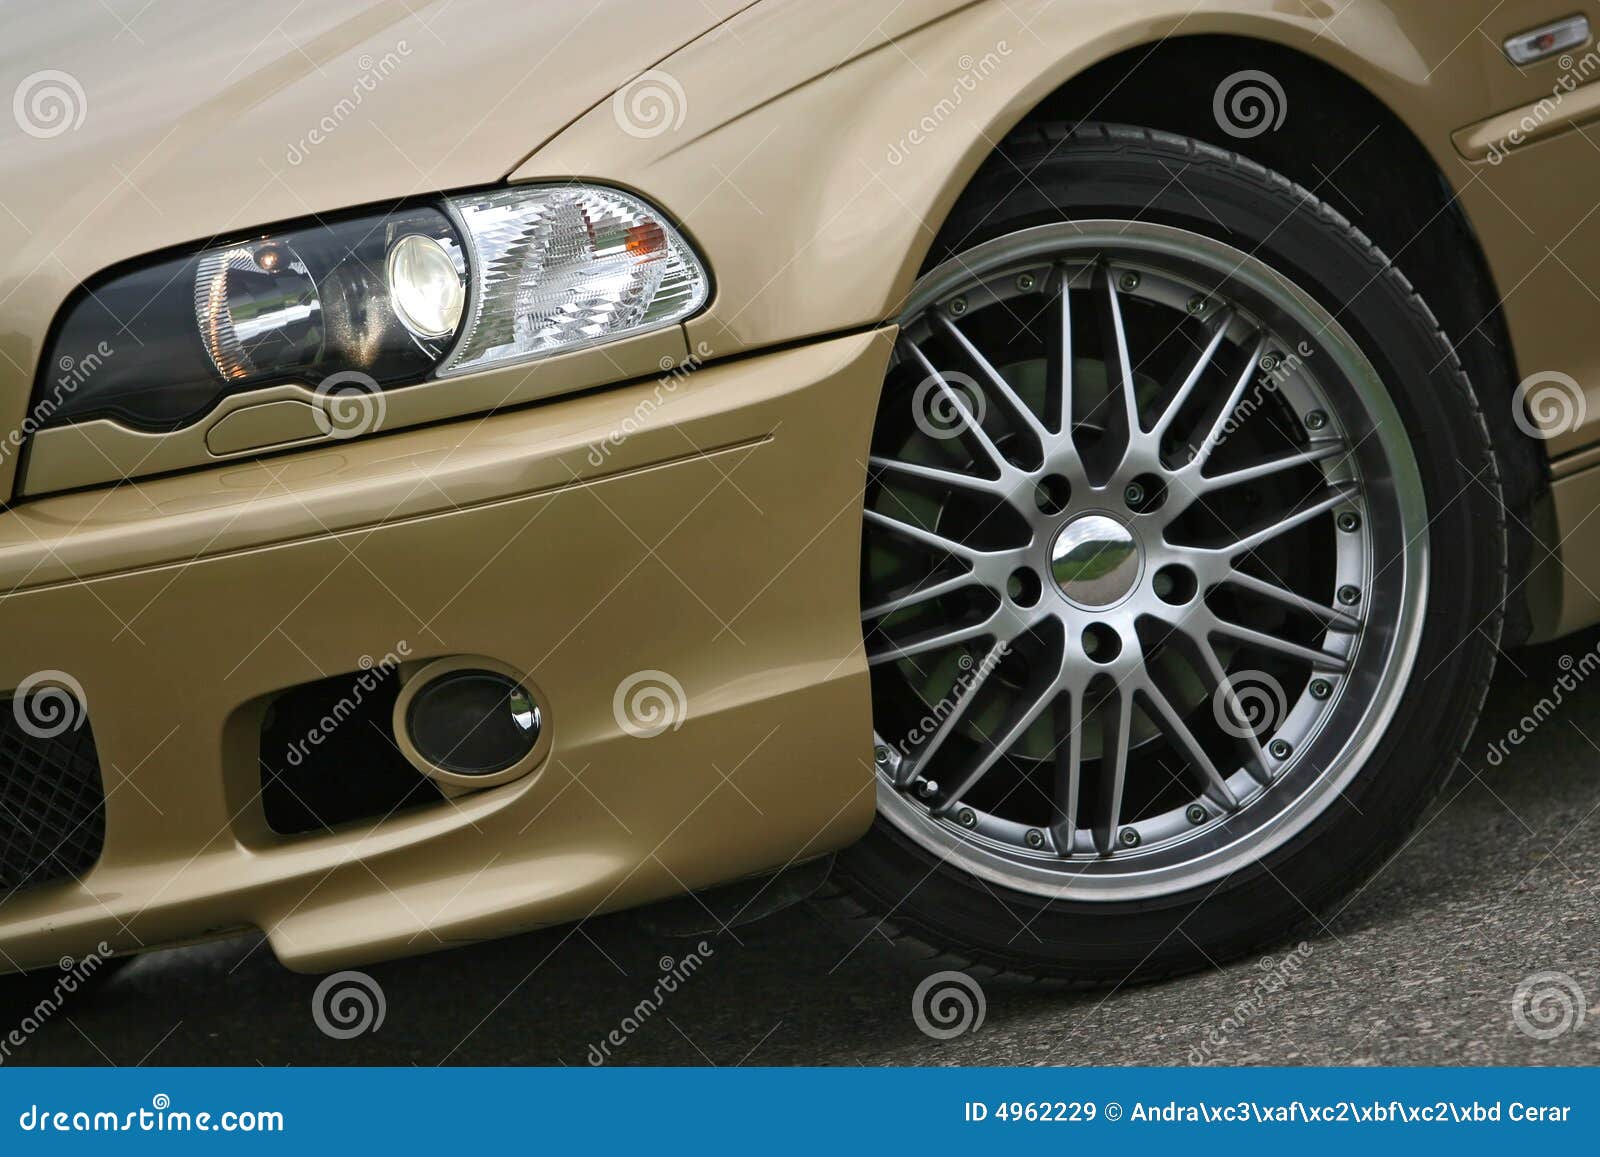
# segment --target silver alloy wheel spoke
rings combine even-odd
[[[908,835],[977,874],[1052,896],[1064,888],[1133,886],[1155,865],[1180,887],[1190,864],[1222,853],[1238,830],[1252,839],[1335,767],[1318,753],[1375,707],[1401,623],[1371,620],[1372,606],[1405,604],[1421,531],[1405,462],[1390,403],[1345,370],[1364,363],[1326,312],[1244,255],[1162,226],[1119,223],[1089,235],[1065,226],[1023,232],[1058,236],[1056,252],[1003,258],[1009,242],[994,242],[930,275],[904,316],[869,461],[862,610],[878,740],[899,754],[881,767],[880,809]],[[1373,527],[1388,518],[1402,556],[1376,555]],[[941,414],[921,416],[903,403],[939,399]],[[1268,350],[1308,348],[1317,356],[1266,358]]]
[[[1013,389],[1003,376],[947,316],[941,313],[936,315],[943,331],[955,340],[966,356],[979,370],[997,396],[1004,400],[1007,406],[1030,430],[1043,446],[1049,442],[1051,435],[1028,405]]]
[[[1259,649],[1308,664],[1315,670],[1321,671],[1342,672],[1346,670],[1346,661],[1343,656],[1322,651],[1264,632],[1216,618],[1212,626],[1212,632]]]
[[[1148,681],[1141,690],[1154,709],[1159,723],[1175,741],[1204,779],[1204,792],[1226,810],[1235,810],[1240,803],[1229,787],[1223,775],[1161,690],[1153,681]]]
[[[948,649],[961,644],[996,635],[994,627],[997,615],[993,615],[976,623],[923,635],[911,641],[889,642],[879,646],[869,646],[867,656],[869,665],[909,659]]]
[[[1113,369],[1112,391],[1121,394],[1129,446],[1142,433],[1138,410],[1136,384],[1122,312],[1119,293],[1114,278],[1108,270],[1105,275],[1109,314],[1114,338],[1116,363]]]
[[[1230,545],[1218,550],[1234,558],[1246,554],[1317,517],[1350,500],[1350,493],[1341,487],[1336,492],[1297,510],[1260,530],[1241,536]]]
[[[1122,820],[1122,806],[1126,782],[1131,734],[1133,700],[1131,693],[1121,687],[1112,693],[1102,736],[1099,814],[1090,829],[1096,847],[1103,856],[1112,853]]]
[[[974,572],[968,571],[936,583],[925,585],[926,580],[905,592],[862,610],[862,620],[879,619],[893,613],[907,609],[960,590],[982,585]]]
[[[990,493],[993,489],[993,482],[951,470],[879,456],[869,456],[868,466],[880,471],[894,472],[904,476],[933,484],[980,493]]]
[[[906,760],[903,765],[913,773],[918,765],[931,760],[938,752],[943,743],[961,726],[983,686],[1005,653],[1006,642],[1002,640],[995,643],[977,668],[972,680],[955,700],[935,730],[918,749],[915,761]]]
[[[936,368],[919,346],[906,342],[929,380],[933,381],[946,401],[960,417],[964,429],[981,447],[1002,475],[1011,467],[1009,462],[984,429],[977,415],[973,413],[969,402],[960,392],[950,385],[944,373]]]
[[[1248,720],[1248,713],[1224,665],[1218,657],[1211,639],[1202,635],[1193,639],[1211,688],[1213,703],[1219,695],[1223,699],[1222,708],[1234,720]],[[1246,743],[1251,757],[1244,767],[1256,782],[1264,786],[1271,784],[1267,753],[1262,746],[1259,733],[1252,727],[1243,727],[1237,737]]]
[[[1296,451],[1247,467],[1237,469],[1224,474],[1202,477],[1198,485],[1201,492],[1221,490],[1231,486],[1264,478],[1283,471],[1314,464],[1339,455],[1344,449],[1342,443],[1330,440],[1302,451]]]
[[[1072,441],[1075,381],[1074,374],[1073,327],[1068,272],[1063,269],[1057,271],[1056,292],[1059,309],[1059,333],[1058,354],[1060,361],[1059,404],[1057,436],[1068,443]]]
[[[951,789],[947,801],[935,814],[941,814],[950,812],[1017,743],[1053,702],[1056,692],[1055,686],[1051,685],[1040,692],[1026,709],[1005,726],[999,739],[991,741],[987,750]]]
[[[1057,811],[1051,826],[1052,838],[1057,849],[1064,854],[1071,854],[1077,827],[1081,787],[1082,745],[1084,720],[1083,705],[1084,695],[1081,690],[1072,690],[1067,695],[1063,737],[1058,741],[1054,753],[1053,797]]]
[[[1229,422],[1235,419],[1244,396],[1252,381],[1260,358],[1267,345],[1267,336],[1260,334],[1251,353],[1236,377],[1232,387],[1186,467],[1179,474],[1197,478],[1226,433]]]
[[[1156,441],[1163,437],[1194,392],[1206,370],[1211,366],[1218,350],[1227,336],[1228,327],[1234,315],[1232,310],[1224,310],[1217,320],[1212,335],[1162,413],[1151,432]]]
[[[1355,616],[1338,608],[1328,606],[1272,583],[1236,570],[1230,570],[1223,581],[1284,605],[1321,619],[1331,630],[1353,631],[1359,628],[1360,620]]]
[[[970,563],[984,553],[903,520],[876,510],[866,510],[865,515],[867,521],[891,530],[895,533],[934,551],[966,561]]]

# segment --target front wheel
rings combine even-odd
[[[904,314],[874,433],[863,537],[863,623],[877,735],[879,817],[868,837],[838,858],[829,905],[857,922],[969,963],[1099,985],[1173,974],[1248,951],[1328,912],[1394,851],[1442,785],[1480,707],[1493,663],[1506,570],[1498,472],[1476,396],[1428,309],[1384,255],[1329,207],[1277,174],[1196,142],[1136,129],[1090,126],[1011,141],[1007,165],[977,178],[942,233],[940,262],[921,279]]]

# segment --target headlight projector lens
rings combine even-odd
[[[408,330],[424,339],[436,339],[452,335],[460,321],[465,299],[465,286],[454,259],[441,242],[433,237],[413,233],[400,237],[389,251],[387,266],[391,303],[396,315]]]

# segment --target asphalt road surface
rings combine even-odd
[[[591,1064],[610,1036],[607,1063],[630,1064],[1311,1064],[1579,1064],[1600,1062],[1600,941],[1595,888],[1600,872],[1600,670],[1586,682],[1600,633],[1506,656],[1481,725],[1439,810],[1408,847],[1328,927],[1303,943],[1176,981],[1097,994],[1068,994],[987,982],[983,1023],[945,1041],[927,1036],[911,1013],[920,974],[852,951],[803,906],[715,937],[691,975],[685,968],[698,941],[663,934],[667,913],[630,913],[518,938],[371,967],[385,1004],[381,1026],[343,1040],[324,1034],[311,1013],[318,978],[288,973],[257,938],[147,954],[92,993],[75,993],[4,1060],[11,1064]],[[634,1015],[661,979],[663,966],[680,975],[652,1013]],[[1530,733],[1496,762],[1489,752],[1514,726]],[[0,1011],[0,1037],[24,1016],[15,999]],[[1565,699],[1543,718],[1522,719],[1559,694]]]

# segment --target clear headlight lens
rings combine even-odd
[[[465,285],[455,259],[444,243],[420,233],[403,235],[390,249],[388,260],[388,277],[391,302],[402,323],[414,334],[425,339],[437,339],[453,334],[458,326],[465,301]]]
[[[688,245],[660,214],[632,195],[595,186],[533,186],[475,194],[331,224],[287,229],[134,266],[94,279],[63,312],[35,391],[34,421],[45,427],[105,416],[147,431],[177,428],[200,420],[228,395],[284,381],[314,386],[334,374],[361,374],[383,389],[555,354],[675,324],[701,308],[710,292],[706,272]],[[60,376],[55,368],[93,364],[94,373]]]
[[[454,205],[466,226],[475,255],[475,300],[465,336],[439,373],[456,375],[498,362],[513,361],[580,347],[669,324],[696,312],[704,302],[709,288],[703,268],[677,233],[642,201],[622,192],[603,188],[560,187],[532,190],[507,190],[456,199]]]

